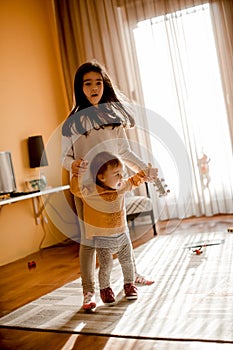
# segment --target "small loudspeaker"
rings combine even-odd
[[[48,165],[47,157],[45,152],[43,140],[42,136],[32,136],[28,138],[28,148],[29,158],[30,168],[34,168]]]

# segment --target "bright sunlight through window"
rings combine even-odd
[[[209,8],[208,4],[180,11],[140,22],[134,30],[134,36],[146,108],[155,112],[164,118],[176,131],[184,143],[191,160],[193,175],[198,176],[198,159],[205,153],[210,160],[209,164],[211,180],[210,185],[219,196],[231,188],[233,170],[232,165],[231,145],[224,98],[222,90],[220,73],[217,56]],[[151,140],[154,153],[158,158],[169,183],[175,183],[174,179],[177,175],[164,147],[153,136]],[[149,127],[153,129],[153,118],[148,118]],[[199,192],[204,191],[199,184]]]

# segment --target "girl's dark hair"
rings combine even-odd
[[[104,126],[112,126],[113,128],[120,125],[133,127],[135,123],[133,118],[129,110],[126,106],[126,98],[114,86],[104,67],[94,60],[83,64],[79,67],[75,75],[74,82],[74,93],[75,103],[74,107],[64,123],[62,129],[62,134],[65,136],[70,136],[74,133],[78,133],[86,135],[90,132],[90,127],[87,128],[88,125],[95,129],[104,128]],[[90,72],[95,72],[100,73],[103,79],[104,91],[98,107],[96,109],[88,100],[83,91],[83,76]]]
[[[97,183],[97,185],[99,181],[98,179],[98,175],[103,174],[104,174],[108,167],[110,166],[113,168],[117,167],[118,166],[122,163],[120,159],[114,155],[108,152],[100,152],[102,153],[98,153],[93,159],[90,165],[90,170],[92,177],[93,181]]]

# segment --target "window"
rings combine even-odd
[[[215,45],[210,13],[208,4],[206,4],[140,22],[134,30],[134,36],[145,103],[146,108],[159,114],[172,127],[184,144],[189,157],[193,176],[192,201],[190,215],[208,215],[231,212],[233,208],[232,199],[233,169],[230,138],[224,98],[221,83],[221,79]],[[176,168],[176,163],[169,150],[169,145],[163,143],[158,135],[152,113],[148,112],[148,121],[151,132],[151,141],[154,153],[171,188],[173,195],[167,197],[167,202],[174,200],[174,195],[176,199],[182,191],[178,182],[179,173]],[[205,154],[208,158],[209,173],[210,179],[209,184],[203,183],[198,161]]]

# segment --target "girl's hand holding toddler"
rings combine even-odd
[[[72,175],[74,176],[78,176],[82,175],[87,171],[88,167],[88,161],[86,160],[80,159],[75,160],[72,164]]]

